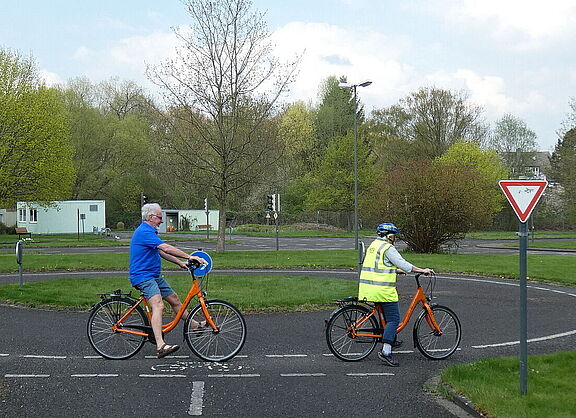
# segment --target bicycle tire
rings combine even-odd
[[[184,337],[189,347],[194,354],[203,360],[213,362],[226,361],[237,355],[245,343],[247,330],[245,320],[239,310],[231,304],[225,301],[212,299],[214,300],[206,300],[206,305],[211,317],[219,331],[214,331],[210,325],[200,326],[205,320],[201,305],[197,305],[189,314],[184,327]]]
[[[87,332],[89,341],[94,350],[100,355],[105,358],[114,360],[127,359],[136,354],[142,347],[146,341],[147,337],[131,334],[113,331],[112,326],[125,314],[127,310],[133,306],[136,301],[126,298],[110,298],[102,301],[95,305],[89,317],[87,325]],[[149,326],[148,318],[139,305],[122,324],[123,328],[132,328],[142,331]]]
[[[326,326],[326,341],[331,352],[339,359],[345,361],[358,361],[363,359],[372,353],[379,339],[374,337],[352,337],[350,330],[351,325],[363,316],[370,313],[369,309],[360,305],[352,304],[344,306],[333,313]],[[359,330],[378,329],[378,321],[372,315],[362,326]]]
[[[429,359],[436,360],[445,359],[452,355],[457,349],[461,340],[461,325],[458,317],[452,310],[444,306],[438,305],[431,306],[436,321],[443,333],[439,334],[431,328],[427,320],[427,311],[423,310],[418,317],[414,325],[413,332],[413,336],[415,345],[422,354]]]

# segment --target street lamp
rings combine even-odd
[[[341,82],[337,85],[341,88],[349,88],[353,90],[354,110],[354,220],[355,242],[355,248],[358,252],[358,273],[360,273],[362,262],[362,251],[359,245],[358,214],[358,128],[357,115],[358,111],[357,98],[357,87],[367,87],[373,83],[370,81],[366,81],[356,84],[351,84],[347,82]]]

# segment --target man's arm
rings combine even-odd
[[[179,266],[182,268],[187,268],[187,263],[172,255],[171,255],[160,249],[159,248],[159,253],[162,258]]]
[[[180,267],[185,268],[187,267],[187,264],[178,258],[182,258],[188,260],[195,260],[202,264],[208,264],[205,260],[201,258],[196,256],[192,256],[181,250],[169,244],[163,243],[157,247],[160,251],[161,257],[180,266]]]

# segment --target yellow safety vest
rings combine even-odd
[[[385,266],[384,259],[385,252],[393,245],[380,238],[376,238],[369,247],[366,253],[361,271],[359,285],[359,299],[376,302],[395,302],[399,300],[396,288],[396,266]]]

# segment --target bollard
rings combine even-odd
[[[23,288],[23,268],[22,264],[24,247],[24,242],[23,240],[19,240],[16,244],[15,253],[16,251],[16,260],[19,266],[19,288]]]

